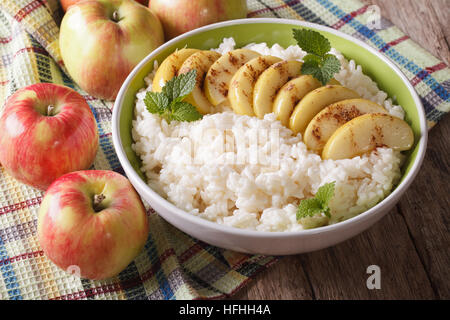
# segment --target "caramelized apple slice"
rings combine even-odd
[[[314,151],[321,151],[328,140],[337,129],[354,118],[369,113],[388,113],[386,109],[374,102],[364,99],[347,99],[328,106],[318,113],[310,122],[306,129],[303,137],[304,141],[308,148]]]
[[[228,97],[232,108],[238,114],[251,116],[255,116],[253,109],[253,93],[255,84],[260,75],[269,67],[274,64],[281,61],[280,58],[272,56],[260,56],[249,61],[240,68],[231,79]]]
[[[282,61],[277,63],[276,63],[265,70],[260,76],[256,82],[253,93],[253,110],[257,117],[263,118],[265,114],[273,112],[273,105],[275,97],[282,86],[291,79],[300,75],[301,71],[302,63],[298,61]]]
[[[303,134],[307,126],[316,114],[329,105],[345,99],[359,98],[359,95],[355,91],[339,85],[327,85],[316,89],[307,94],[296,106],[289,120],[289,128],[295,133],[299,132]]]
[[[205,76],[207,72],[211,66],[221,55],[214,51],[202,51],[195,53],[185,60],[180,69],[178,74],[184,74],[190,71],[195,69],[197,72],[196,80],[196,84],[193,90],[185,99],[185,101],[190,103],[196,107],[199,112],[203,114],[212,113],[214,109],[214,107],[209,101],[206,97],[203,90],[204,84]]]
[[[345,124],[335,131],[326,144],[322,153],[322,158],[335,160],[355,157],[383,146],[402,151],[410,149],[414,142],[414,137],[413,132],[409,125],[404,121],[396,117],[386,114],[374,113],[376,114],[366,114],[355,118]]]
[[[157,70],[153,80],[152,87],[152,91],[157,92],[161,92],[163,87],[167,81],[171,80],[175,76],[176,76],[181,66],[185,60],[193,54],[198,52],[201,50],[186,48],[184,49],[178,50],[173,53],[166,58],[161,64]]]
[[[207,98],[214,106],[218,105],[226,100],[228,95],[230,81],[239,68],[241,67],[250,60],[260,56],[260,54],[251,50],[245,49],[236,49],[221,56],[209,69],[205,79],[205,93]]]
[[[310,75],[302,75],[287,82],[279,91],[274,101],[273,106],[273,112],[277,115],[277,119],[281,121],[284,126],[288,127],[289,123],[289,119],[292,113],[294,108],[301,99],[308,93],[317,88],[321,86],[321,82],[317,80],[317,79]],[[329,84],[339,84],[335,79],[331,79]]]

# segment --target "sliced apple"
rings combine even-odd
[[[341,85],[341,83],[337,80],[333,78],[326,84],[329,85]]]
[[[374,113],[367,114],[354,118],[339,128],[334,133],[328,140],[322,152],[322,158],[335,160],[351,158],[362,155],[379,147],[386,146],[395,150],[403,151],[411,148],[414,142],[414,137],[413,132],[409,125],[404,121],[388,114]]]
[[[283,125],[287,127],[289,124],[289,119],[291,115],[294,108],[301,99],[308,93],[322,85],[317,79],[310,75],[303,75],[287,82],[279,91],[275,98],[273,105],[273,112],[277,115],[277,119],[280,120]],[[338,83],[334,78],[328,83],[333,84]]]
[[[301,71],[302,63],[298,61],[280,61],[282,62],[275,63],[262,73],[256,82],[253,93],[253,110],[257,117],[263,118],[265,114],[273,112],[273,104],[277,93],[283,85],[291,79],[300,75]]]
[[[386,109],[374,102],[364,99],[348,99],[330,105],[318,113],[311,121],[306,128],[303,138],[305,143],[308,148],[314,151],[321,151],[328,140],[337,129],[354,118],[369,113],[388,113]]]
[[[235,73],[230,82],[229,92],[228,96],[232,109],[238,114],[251,116],[255,116],[253,109],[253,93],[255,84],[260,75],[270,66],[283,60],[273,56],[260,56],[249,61],[245,64]]]
[[[238,70],[241,67],[250,60],[260,56],[260,54],[254,51],[247,49],[236,49],[221,56],[209,69],[205,79],[205,92],[206,96],[211,103],[216,106],[222,103],[227,99],[229,88],[229,84],[233,76]]]
[[[184,48],[176,51],[167,57],[161,64],[157,70],[154,77],[152,85],[152,91],[157,92],[161,92],[163,87],[167,81],[171,80],[175,76],[176,76],[181,66],[185,60],[193,54],[198,52],[201,50],[188,48]]]
[[[190,103],[195,106],[199,112],[203,114],[212,113],[214,109],[214,107],[209,101],[206,97],[203,90],[205,77],[207,72],[211,66],[216,60],[220,58],[220,54],[214,51],[201,51],[193,54],[184,61],[180,69],[178,74],[184,74],[190,71],[195,69],[197,72],[196,80],[196,84],[193,90],[185,99],[185,101]]]
[[[299,132],[303,134],[307,126],[316,114],[329,105],[336,102],[347,99],[359,98],[359,95],[355,91],[339,85],[326,85],[309,92],[296,106],[289,120],[289,127],[295,134]]]

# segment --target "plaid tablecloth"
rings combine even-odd
[[[254,275],[276,262],[277,258],[257,255],[246,255],[213,247],[190,237],[168,224],[155,213],[149,209],[150,233],[145,249],[118,277],[104,281],[84,280],[59,269],[44,256],[37,239],[37,214],[43,193],[17,182],[0,167],[0,299],[182,299],[221,298],[231,295],[246,284]],[[115,154],[111,138],[111,104],[94,98],[83,92],[65,73],[58,46],[58,26],[63,14],[57,0],[0,0],[0,112],[6,99],[18,89],[37,82],[52,82],[67,85],[82,93],[90,105],[97,121],[100,135],[100,148],[94,165],[95,169],[108,169],[124,173]],[[440,61],[418,45],[386,19],[376,20],[377,10],[356,0],[248,0],[249,17],[278,17],[304,20],[333,27],[360,39],[381,51],[396,63],[409,79],[421,97],[425,107],[430,127],[438,121],[450,108],[449,95],[450,71],[444,62]]]

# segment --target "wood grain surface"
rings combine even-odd
[[[416,179],[396,207],[373,227],[356,237],[334,247],[311,253],[281,258],[279,262],[258,276],[248,285],[231,298],[234,299],[450,299],[450,241],[449,230],[450,198],[449,176],[450,120],[445,118],[430,131],[427,152],[423,165]],[[364,0],[365,3],[378,5],[383,16],[389,19],[405,33],[448,65],[450,60],[450,0]],[[381,272],[381,289],[369,290],[365,284],[369,275],[366,271],[369,265],[379,265]]]

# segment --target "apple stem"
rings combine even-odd
[[[95,195],[94,196],[94,201],[93,205],[94,209],[96,212],[100,211],[100,206],[102,202],[106,197],[102,194],[97,194]]]
[[[118,11],[114,11],[112,15],[112,18],[114,22],[118,22],[119,20],[119,15]]]
[[[50,105],[47,107],[47,116],[53,116],[53,110],[55,109],[54,106]]]

